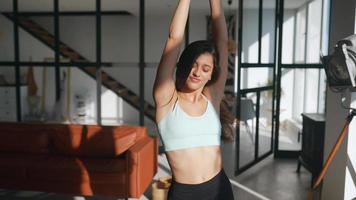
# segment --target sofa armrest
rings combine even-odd
[[[128,149],[128,172],[129,176],[128,185],[128,197],[138,198],[142,195],[152,181],[154,176],[157,172],[158,147],[157,142],[157,137],[152,137],[146,136],[136,142],[132,147]]]

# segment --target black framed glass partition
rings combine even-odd
[[[240,174],[273,153],[274,123],[274,104],[275,94],[274,90],[275,80],[275,65],[276,17],[276,1],[263,1],[259,0],[249,1],[245,1],[241,0],[239,4],[239,18],[238,22],[239,30],[238,41],[239,49],[238,53],[237,102],[237,117],[240,121],[237,131],[235,176]]]
[[[296,157],[301,148],[302,113],[324,113],[325,105],[325,97],[326,81],[324,72],[320,63],[320,52],[322,52],[323,31],[323,0],[303,1],[281,0],[281,6],[280,27],[281,27],[279,40],[280,46],[280,53],[278,65],[278,89],[276,133],[275,157]]]
[[[42,104],[40,110],[46,110],[45,115],[48,120],[53,119],[50,116],[56,104],[63,104],[61,112],[69,122],[79,122],[77,109],[73,106],[77,106],[76,96],[88,96],[90,108],[87,113],[88,120],[81,123],[102,123],[102,116],[107,112],[103,109],[102,96],[102,89],[107,85],[119,80],[113,79],[104,79],[109,76],[103,69],[117,64],[128,63],[125,59],[135,51],[133,55],[134,59],[131,63],[135,63],[134,71],[128,71],[126,75],[138,77],[134,87],[139,86],[133,100],[125,99],[125,101],[139,101],[135,108],[139,110],[135,115],[136,120],[131,124],[143,124],[143,108],[145,104],[143,100],[144,96],[144,57],[145,52],[141,51],[144,43],[144,1],[137,1],[126,4],[126,7],[122,7],[122,2],[117,4],[104,0],[91,0],[82,5],[80,1],[56,0],[43,2],[18,0],[3,0],[1,4],[2,14],[0,20],[10,27],[3,29],[9,32],[6,37],[6,42],[0,42],[6,49],[11,50],[8,54],[1,54],[0,67],[14,67],[14,73],[17,97],[22,97],[20,88],[24,79],[27,85],[29,70],[33,75],[37,89],[36,97],[41,95],[41,102],[44,97],[47,102]],[[136,29],[128,31],[137,33],[137,38],[130,37],[137,43],[131,43],[127,40],[110,43],[109,39],[104,40],[102,35],[122,38],[114,33],[103,31],[112,26],[126,27],[127,20],[117,24],[110,17],[115,19],[130,16],[136,23],[131,25]],[[18,117],[17,121],[30,120],[30,118],[21,114],[21,102],[18,101]],[[54,100],[50,98],[51,94],[43,87],[44,82],[49,87],[56,86],[50,90],[55,91]],[[105,50],[106,56],[102,56],[103,46]],[[117,9],[108,5],[118,5]],[[128,84],[132,83],[132,79],[123,85]],[[24,111],[29,108],[25,103]],[[128,32],[121,34],[128,37]],[[111,81],[103,83],[103,79]],[[47,91],[47,96],[42,95]],[[79,85],[84,86],[81,90]],[[137,16],[132,16],[132,12]],[[123,46],[127,47],[126,51]],[[101,23],[105,20],[105,24]]]

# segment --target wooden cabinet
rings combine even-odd
[[[16,87],[11,85],[9,86],[0,86],[0,121],[5,121],[16,122],[17,120],[17,112],[16,91]],[[22,86],[20,87],[21,93],[21,97],[22,107],[24,111],[25,104],[25,100],[27,92],[27,88],[26,86]]]
[[[298,173],[302,164],[307,170],[311,172],[312,176],[312,185],[315,180],[319,174],[322,168],[323,162],[324,143],[325,129],[325,114],[307,113],[303,113],[302,116],[303,121],[302,140],[302,148],[300,152],[300,155],[298,159]]]

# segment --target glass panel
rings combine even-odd
[[[320,46],[321,40],[321,30],[322,8],[322,0],[313,0],[315,1],[311,1],[308,5],[308,24],[307,31],[308,29],[307,38],[307,63],[319,63],[320,58],[321,44]]]
[[[283,25],[282,44],[282,63],[285,64],[292,63],[293,61],[293,51],[294,45],[293,41],[295,36],[295,10],[289,9],[285,9],[284,12],[283,21]]]
[[[254,159],[255,154],[255,150],[256,116],[256,111],[255,107],[256,103],[256,93],[249,93],[246,98],[241,98],[240,102],[241,106],[240,115],[240,121],[239,125],[240,131],[240,148],[239,153],[240,151],[240,156],[239,167],[241,167],[253,161]]]
[[[282,64],[301,63],[319,63],[319,55],[321,47],[320,43],[321,43],[322,4],[322,0],[318,0],[310,1],[306,3],[302,1],[298,2],[295,2],[291,0],[287,0],[284,12],[282,47]]]
[[[61,88],[60,97],[58,101],[56,101],[56,83],[55,68],[52,66],[32,66],[32,73],[30,67],[24,66],[21,69],[21,77],[28,87],[28,94],[25,99],[25,105],[23,108],[24,115],[23,118],[24,121],[35,121],[66,122],[72,122],[71,109],[71,105],[74,105],[72,101],[73,96],[70,92],[72,91],[69,85],[72,85],[72,77],[68,67],[61,67],[61,82]],[[46,58],[43,62],[54,62],[54,58]],[[67,60],[63,59],[60,61],[65,62],[69,60]]]
[[[302,112],[303,107],[304,81],[304,69],[283,69],[282,74],[281,85],[282,89],[281,94],[280,115],[279,136],[279,150],[299,150],[301,146],[300,139],[298,142],[298,135],[301,130],[301,121],[299,121],[300,115]]]
[[[109,68],[102,68],[103,71],[102,78],[103,85],[106,85],[107,88],[103,89],[102,94],[102,117],[103,123],[109,123],[114,120],[110,120],[113,116],[117,116],[114,123],[118,123],[131,124],[135,125],[139,124],[139,110],[131,104],[139,105],[139,76],[139,69],[137,65],[116,65]],[[116,109],[113,111],[108,111],[110,108],[104,103],[109,101],[114,99]],[[135,95],[128,94],[127,90],[133,91]],[[119,87],[117,83],[124,86],[125,87]],[[119,98],[119,96],[123,98]]]
[[[28,89],[27,95],[24,98],[24,102],[25,106],[23,107],[24,117],[24,121],[46,121],[62,123],[64,122],[84,124],[96,124],[97,115],[96,114],[96,80],[91,76],[95,71],[95,67],[86,67],[81,69],[74,67],[60,67],[60,84],[61,92],[58,100],[56,100],[55,79],[55,67],[39,67],[32,67],[32,74],[29,67],[21,67],[21,76],[26,81]],[[53,60],[49,60],[48,61],[53,62]]]
[[[59,98],[57,101],[56,98],[55,67],[46,67],[36,66],[32,68],[32,74],[29,67],[21,67],[21,75],[26,83],[28,90],[25,90],[27,95],[23,97],[24,104],[23,111],[23,121],[43,121],[64,123],[96,124],[96,84],[95,80],[87,74],[94,70],[90,67],[88,67],[81,69],[74,67],[60,67],[60,87],[61,89]],[[53,59],[47,59],[48,62],[53,62]],[[83,73],[84,69],[88,73]],[[64,62],[68,60],[60,60]]]
[[[319,69],[306,69],[305,80],[305,85],[308,87],[305,87],[305,101],[304,112],[311,113],[317,113],[318,109],[318,103],[319,97],[318,99],[319,91]]]
[[[0,66],[0,85],[15,85],[15,67],[13,66]]]
[[[318,113],[325,113],[325,106],[326,100],[325,102],[326,96],[326,86],[327,88],[326,79],[326,75],[323,69],[319,69],[320,78],[320,82],[319,93],[319,100],[318,109]]]
[[[32,16],[31,19],[32,20],[43,28],[50,33],[53,38],[53,42],[54,40],[54,17],[52,16]],[[54,47],[54,43],[50,43],[52,44],[50,45]]]
[[[257,63],[258,61],[258,26],[259,22],[258,17],[258,11],[259,1],[257,0],[250,0],[248,1],[244,1],[243,14],[242,41],[242,49],[241,62],[244,63]]]
[[[3,12],[12,12],[13,10],[13,0],[1,0],[0,3],[0,11]]]
[[[275,0],[270,0],[266,1],[264,0],[263,3],[263,9],[262,14],[263,12],[262,21],[262,30],[261,57],[261,62],[264,63],[273,63],[274,61],[274,57],[275,51],[274,53],[275,45],[275,29],[276,31],[275,22],[275,15],[276,11],[275,6]]]
[[[1,23],[0,30],[0,61],[14,61],[14,34],[13,30],[14,25],[12,21],[7,18],[3,15],[0,15],[0,25]],[[12,0],[3,0],[1,1],[0,2],[0,12],[12,12]]]
[[[102,10],[106,11],[110,10],[121,11],[126,11],[133,15],[116,15],[102,16],[102,62],[129,63],[138,63],[139,55],[139,17],[139,1],[130,1],[102,0]],[[160,26],[160,23],[153,23],[157,26]],[[132,17],[135,13],[137,17]],[[150,25],[146,25],[146,27],[150,27]],[[161,32],[159,30],[156,34]]]
[[[43,111],[44,101],[42,94],[46,91],[43,91],[43,75],[42,71],[43,71],[42,67],[38,66],[21,66],[20,70],[20,74],[22,85],[25,89],[21,91],[22,111],[22,121],[43,121],[45,117]],[[50,90],[53,91],[51,87]]]
[[[302,127],[302,120],[301,113],[324,113],[325,105],[325,75],[319,72],[323,69],[283,69],[282,72],[281,88],[282,86],[280,112],[280,125],[279,129],[280,133],[279,144],[279,150],[300,150],[300,134]]]
[[[126,11],[134,15],[138,16],[139,6],[139,1],[125,0],[119,0],[121,1],[113,0],[101,0],[101,9],[104,11]],[[149,9],[151,4],[146,4],[145,7],[148,12]],[[158,6],[153,4],[152,6]],[[71,0],[67,0],[69,1]]]
[[[43,62],[47,58],[54,57],[54,53],[53,49],[47,46],[53,46],[53,40],[54,42],[53,33],[53,16],[41,17],[30,17],[26,16],[26,17],[21,18],[20,23],[26,23],[26,28],[19,28],[19,43],[20,61],[34,61]],[[18,4],[19,6],[19,12],[42,11],[53,12],[53,1],[37,0],[19,0]],[[32,30],[40,30],[43,29],[41,32]],[[35,51],[32,49],[36,49]]]
[[[65,55],[66,58],[69,58],[74,61],[89,61],[96,62],[96,15],[85,15],[83,16],[60,16],[60,41],[67,45],[62,48],[61,53]],[[68,12],[79,11],[96,12],[96,0],[88,0],[83,4],[81,0],[60,0],[59,3],[59,8],[60,12]],[[74,51],[68,51],[67,47],[71,48]]]
[[[138,63],[139,55],[139,21],[137,17],[133,17],[128,15],[111,15],[107,16],[102,16],[102,62],[128,63]],[[157,49],[156,53],[157,52],[162,52]],[[155,47],[150,46],[151,49]]]
[[[145,18],[145,62],[150,63],[158,63],[160,60],[162,52],[164,48],[165,43],[168,36],[168,33],[171,17],[176,5],[176,1],[172,2],[170,7],[166,6],[167,11],[161,12],[163,11],[155,12],[151,11],[151,12],[147,11]],[[202,37],[199,39],[205,39],[206,31],[206,18],[201,16],[195,16],[192,11],[193,16],[189,18],[191,19],[190,23],[196,24],[190,26],[190,35],[197,33]],[[153,8],[146,3],[146,9]],[[137,33],[129,33],[132,35],[139,34],[138,30]],[[195,40],[195,38],[189,38],[191,42]],[[138,38],[136,43],[132,43],[139,45]],[[137,1],[137,9],[139,6],[139,1]],[[139,55],[138,51],[134,54]],[[194,23],[199,20],[199,24],[196,23]],[[140,37],[138,35],[135,39]],[[197,26],[197,30],[195,27],[193,26]],[[137,60],[140,58],[137,56]],[[184,47],[184,44],[181,46]],[[180,49],[183,50],[183,48]]]
[[[289,74],[293,76],[292,80],[288,80],[288,76],[287,74],[285,78],[283,78],[286,84],[284,85],[282,90],[283,92],[288,90],[288,86],[292,86],[294,91],[289,92],[291,96],[287,96],[289,95],[287,93],[285,98],[286,102],[292,103],[291,107],[292,117],[300,122],[301,122],[302,118],[300,114],[302,113],[304,109],[304,105],[305,101],[304,102],[306,84],[305,83],[305,69],[286,69],[282,72],[288,73],[289,70]],[[293,101],[292,97],[293,98],[299,99],[294,101]],[[286,98],[289,97],[289,99]]]
[[[15,76],[15,67],[11,66],[0,66],[0,97],[1,95],[0,102],[0,121],[10,121],[14,122],[17,121],[17,111],[16,113],[17,107],[16,97]]]
[[[260,106],[259,127],[259,156],[260,156],[266,153],[271,150],[272,126],[272,115],[273,95],[273,90],[267,90],[269,91],[265,91],[261,92]]]
[[[96,20],[95,16],[60,16],[60,41],[67,45],[62,47],[61,53],[65,55],[65,57],[69,58],[74,61],[85,61],[90,62],[88,61],[95,62],[96,60]],[[73,51],[68,50],[66,47],[70,47]]]
[[[41,11],[53,11],[53,1],[43,0],[18,0],[18,10],[21,12]]]
[[[59,3],[59,9],[62,11],[95,11],[96,9],[96,1],[94,0],[85,0],[85,4],[82,0],[60,0]]]
[[[88,124],[97,124],[97,87],[95,75],[96,71],[96,67],[91,66],[79,68],[74,66],[72,67],[61,67],[62,81],[65,85],[63,93],[64,93],[64,102],[65,107],[62,109],[65,114],[67,118],[71,123]],[[67,78],[63,79],[65,73]]]
[[[103,83],[101,89],[101,112],[102,124],[107,125],[119,125],[124,123],[124,103],[125,101],[117,94],[120,94],[120,90],[119,86],[116,84],[116,81],[112,81],[115,83],[109,84],[109,81],[113,75],[113,73],[108,73],[105,69],[101,76],[102,82]],[[115,71],[111,70],[111,72]]]
[[[306,6],[303,6],[303,7],[297,10],[297,15],[296,13],[297,18],[296,25],[296,29],[295,48],[295,63],[304,63],[305,61],[305,49],[306,23]]]
[[[272,85],[273,73],[273,69],[271,68],[264,67],[262,68],[243,68],[241,71],[241,89],[243,89],[259,87],[269,86]]]

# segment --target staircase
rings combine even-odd
[[[132,106],[139,110],[140,108],[140,97],[121,83],[113,78],[105,72],[101,71],[102,84],[124,100]],[[30,19],[26,17],[22,16],[18,16],[18,25],[34,37],[55,51],[55,37],[50,33],[38,24]],[[91,62],[85,58],[73,49],[67,45],[60,41],[59,47],[59,51],[62,56],[67,58],[73,62]],[[149,118],[154,121],[155,119],[155,107],[151,105],[146,101],[144,104],[144,114]],[[77,67],[91,77],[96,79],[97,67]],[[14,16],[9,13],[3,13],[3,15],[14,22]]]

